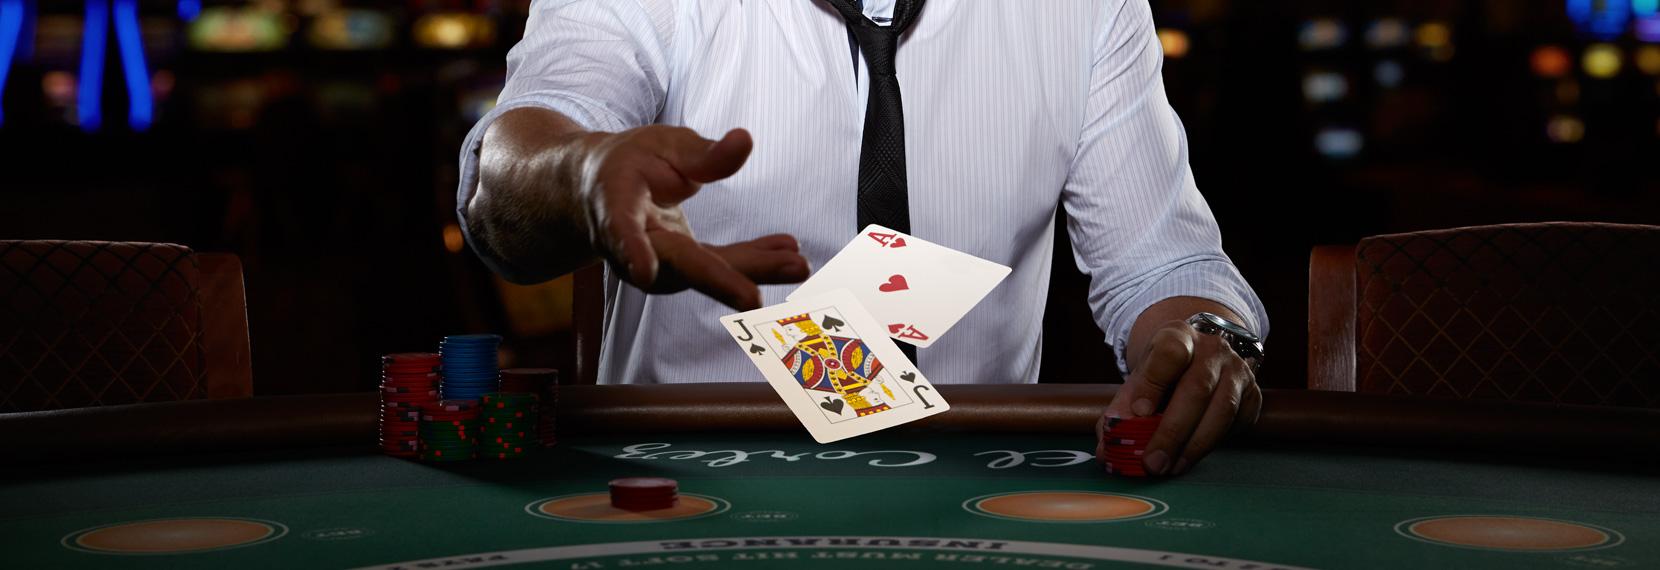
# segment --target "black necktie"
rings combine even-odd
[[[897,0],[892,20],[888,26],[880,26],[863,15],[859,0],[827,0],[847,21],[850,32],[865,56],[869,72],[869,87],[861,149],[857,194],[857,232],[874,223],[905,233],[911,233],[908,199],[902,100],[895,67],[895,59],[899,37],[916,19],[925,0]],[[915,346],[907,343],[895,343],[914,364],[917,359]]]
[[[846,20],[850,31],[865,56],[869,70],[869,88],[860,157],[857,200],[857,231],[873,223],[906,233],[911,233],[908,202],[902,101],[895,68],[895,57],[899,36],[913,23],[925,0],[897,0],[891,25],[880,26],[863,16],[858,0],[827,0]]]

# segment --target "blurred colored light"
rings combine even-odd
[[[1618,47],[1607,43],[1598,43],[1588,47],[1582,57],[1582,66],[1590,77],[1605,79],[1614,77],[1619,73],[1622,62],[1622,56]]]
[[[1631,4],[1633,12],[1638,18],[1653,16],[1660,11],[1660,0],[1631,0]]]
[[[1567,0],[1566,9],[1570,20],[1580,32],[1604,41],[1611,41],[1623,34],[1632,15],[1633,4],[1631,0]]]
[[[158,70],[151,79],[151,90],[156,100],[164,100],[170,96],[176,86],[176,76],[168,70]]]
[[[445,225],[443,229],[443,237],[446,249],[452,253],[460,253],[466,244],[461,230],[457,224],[452,222]]]
[[[1634,54],[1634,62],[1639,70],[1648,75],[1660,75],[1660,45],[1645,45],[1638,48]]]
[[[65,107],[74,104],[77,92],[77,80],[74,74],[63,71],[51,71],[42,76],[42,91],[45,98],[56,106]]]
[[[1451,28],[1446,24],[1438,22],[1429,22],[1419,26],[1415,34],[1415,39],[1425,56],[1433,61],[1440,62],[1450,61],[1454,55],[1455,49],[1451,40],[1452,36]]]
[[[1399,86],[1404,79],[1405,72],[1404,68],[1398,61],[1392,60],[1385,60],[1378,63],[1374,68],[1374,79],[1381,86],[1388,88],[1393,88]]]
[[[415,42],[423,47],[442,49],[462,49],[492,44],[495,39],[495,29],[494,22],[486,17],[467,13],[435,13],[423,16],[415,22],[413,31]]]
[[[1313,51],[1336,48],[1341,46],[1347,41],[1347,29],[1335,19],[1318,19],[1308,21],[1302,24],[1299,31],[1299,43],[1305,51]]]
[[[77,122],[84,132],[95,132],[101,127],[102,83],[106,45],[106,31],[108,27],[108,4],[102,0],[87,0],[82,40],[79,92],[77,106]]]
[[[1157,36],[1161,44],[1164,56],[1173,59],[1180,59],[1187,54],[1189,47],[1189,39],[1186,33],[1180,30],[1166,28],[1158,30]]]
[[[254,52],[279,50],[285,46],[288,38],[284,22],[280,15],[263,11],[220,6],[204,8],[199,17],[187,26],[188,43],[197,50],[209,52]]]
[[[1451,40],[1451,30],[1446,24],[1438,22],[1429,22],[1419,26],[1416,32],[1416,41],[1421,46],[1434,48],[1435,47],[1449,44]]]
[[[1374,21],[1368,25],[1365,34],[1367,44],[1374,49],[1383,49],[1403,46],[1407,44],[1411,34],[1409,26],[1403,20],[1395,18],[1387,18]]]
[[[1363,135],[1352,128],[1338,127],[1324,128],[1316,134],[1315,141],[1316,149],[1324,156],[1331,159],[1346,159],[1358,155],[1364,145]]]
[[[1547,136],[1551,142],[1560,143],[1575,143],[1581,140],[1585,133],[1584,123],[1579,119],[1568,115],[1558,115],[1551,118],[1547,124],[1546,131]]]
[[[10,66],[14,58],[14,50],[19,46],[22,35],[23,21],[25,8],[21,0],[0,0],[0,94],[4,94]],[[3,104],[0,104],[0,125],[4,124]]]
[[[1567,51],[1560,47],[1552,45],[1545,45],[1535,49],[1530,58],[1530,65],[1533,72],[1536,76],[1544,78],[1554,78],[1564,76],[1571,72],[1572,60]]]
[[[113,24],[128,90],[129,109],[128,120],[130,129],[141,132],[147,130],[153,119],[153,106],[150,80],[140,35],[137,5],[137,0],[116,0],[113,4]]]
[[[186,22],[192,21],[199,16],[202,8],[200,0],[179,0],[176,7],[176,12],[180,19]]]
[[[1347,95],[1349,87],[1347,79],[1341,73],[1329,72],[1313,72],[1304,76],[1303,83],[1303,90],[1306,101],[1313,103],[1321,103],[1341,100]]]
[[[1637,20],[1633,27],[1634,34],[1638,40],[1645,42],[1660,42],[1660,16],[1651,16]]]
[[[393,37],[393,23],[390,17],[381,13],[369,10],[333,10],[322,14],[313,21],[308,29],[307,38],[310,44],[321,49],[346,50],[359,50],[383,48],[391,44]]]

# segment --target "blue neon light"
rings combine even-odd
[[[144,132],[152,124],[153,112],[151,88],[139,30],[136,0],[115,0],[113,21],[129,95],[129,126],[135,131]]]
[[[86,5],[81,64],[80,68],[77,113],[81,129],[87,132],[95,132],[101,125],[101,95],[105,48],[105,31],[108,27],[108,8],[104,0],[87,0]]]
[[[177,14],[182,21],[189,22],[193,21],[200,15],[201,9],[201,0],[179,0],[177,4]]]
[[[1566,10],[1569,18],[1580,32],[1604,41],[1613,41],[1625,32],[1632,16],[1635,2],[1640,2],[1652,12],[1656,0],[1566,0]]]
[[[1646,18],[1654,16],[1658,12],[1660,12],[1660,0],[1631,0],[1632,9],[1637,18]]]
[[[0,0],[0,94],[5,93],[5,87],[11,63],[14,59],[15,51],[21,37],[24,7],[21,0]],[[4,125],[4,114],[3,105],[0,105],[0,125]]]

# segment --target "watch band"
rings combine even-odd
[[[1186,320],[1197,332],[1220,337],[1227,341],[1234,352],[1247,362],[1253,372],[1259,368],[1263,357],[1262,343],[1259,337],[1242,326],[1212,313],[1200,312],[1190,317]]]

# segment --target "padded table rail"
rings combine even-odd
[[[1548,445],[1562,456],[1651,465],[1660,463],[1660,456],[1639,451],[1660,448],[1660,410],[1453,399],[1299,390],[1265,390],[1262,415],[1248,437],[1260,440],[1413,447],[1427,449],[1525,453]],[[377,436],[378,392],[186,401],[0,414],[0,466],[84,459],[373,443]],[[763,383],[711,383],[699,384],[559,387],[558,431],[566,434],[726,431],[781,431],[801,428],[770,386]],[[898,429],[1024,433],[1088,433],[1116,391],[1116,385],[1040,384],[1032,385],[937,385],[954,409]]]

